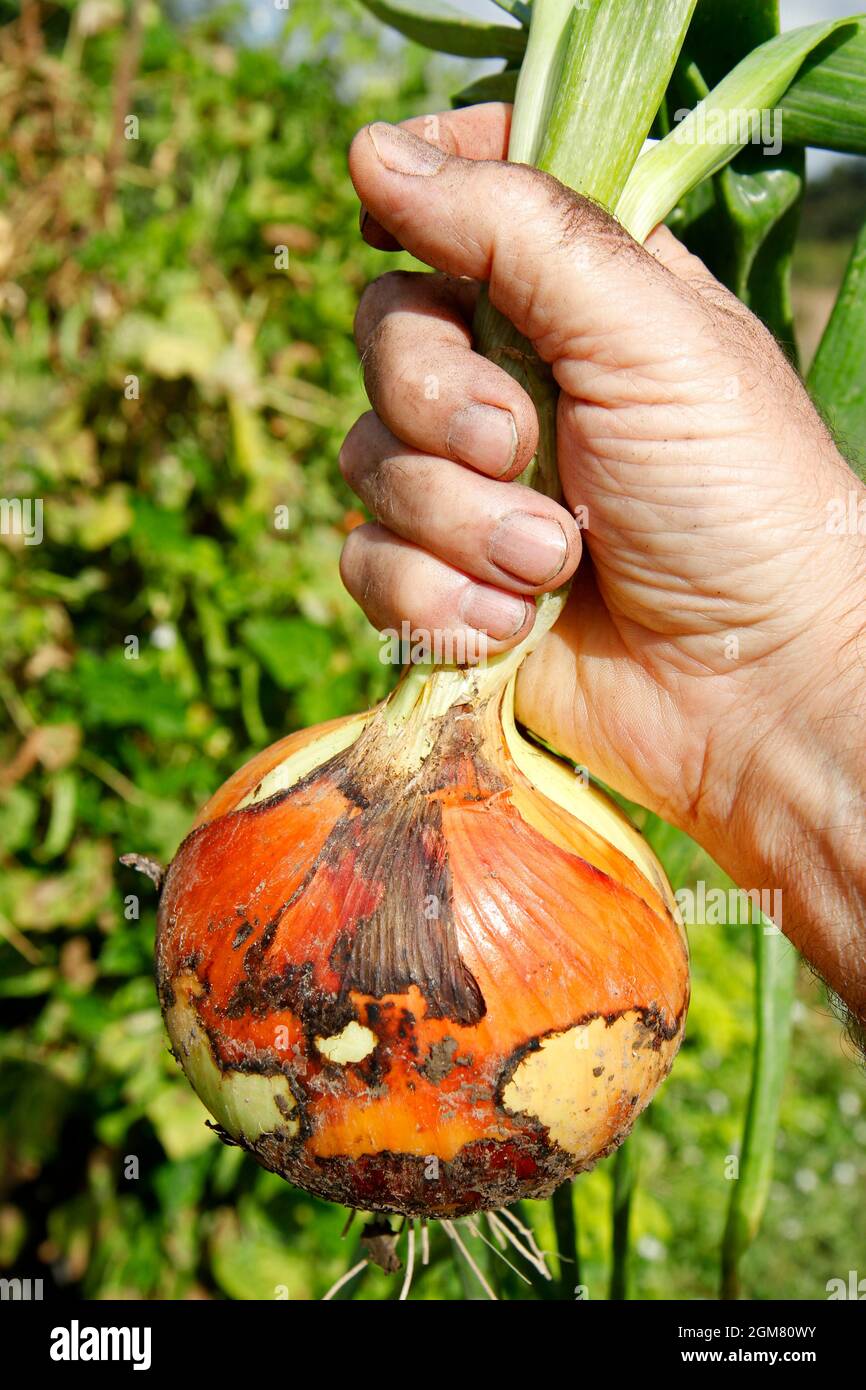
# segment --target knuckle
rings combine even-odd
[[[384,317],[406,296],[408,288],[417,277],[411,272],[400,270],[390,270],[369,283],[363,290],[355,313],[354,328],[355,340],[359,350],[364,351],[368,340]]]
[[[341,580],[350,594],[360,602],[364,583],[365,557],[368,553],[367,537],[363,534],[368,530],[368,525],[364,524],[350,532],[343,545],[339,563]]]
[[[388,318],[382,318],[371,328],[361,354],[361,367],[368,396],[375,402],[380,390],[381,381],[388,368],[388,343],[392,336],[392,326]]]
[[[345,437],[338,456],[338,465],[345,482],[356,491],[358,482],[368,450],[368,437],[371,425],[375,420],[375,415],[371,410],[363,414],[352,426]]]
[[[372,325],[376,317],[375,311],[377,279],[366,285],[362,292],[357,305],[354,318],[354,336],[357,347],[362,351]]]

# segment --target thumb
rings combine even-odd
[[[457,157],[400,127],[377,123],[360,130],[349,152],[349,170],[360,199],[372,215],[410,253],[441,272],[487,281],[491,301],[549,362],[567,354],[577,339],[614,334],[621,318],[623,328],[631,327],[650,295],[652,320],[663,333],[664,289],[672,299],[671,316],[683,310],[676,277],[646,251],[602,208],[568,189],[552,177],[524,165]]]

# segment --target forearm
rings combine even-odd
[[[817,640],[810,665],[804,667],[800,697],[779,716],[743,718],[742,751],[727,814],[705,829],[704,844],[741,887],[771,890],[781,907],[780,926],[862,1026],[866,1026],[866,669],[866,629],[864,615],[851,613],[851,628],[819,662]]]

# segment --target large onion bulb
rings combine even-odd
[[[373,711],[291,735],[251,760],[206,805],[170,867],[161,898],[157,950],[159,993],[174,1051],[194,1088],[223,1131],[269,1168],[313,1193],[364,1209],[447,1216],[544,1195],[618,1146],[670,1067],[683,1033],[689,990],[687,950],[672,894],[659,864],[636,830],[607,797],[578,778],[570,766],[520,736],[513,719],[514,657],[476,670],[407,673],[388,702]]]

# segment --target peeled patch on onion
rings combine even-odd
[[[447,1217],[544,1195],[618,1146],[667,1073],[683,1036],[689,989],[687,948],[671,891],[653,853],[615,805],[557,758],[523,738],[513,719],[514,657],[486,669],[425,673],[410,669],[390,699],[376,710],[292,735],[248,762],[205,806],[167,873],[159,910],[157,962],[160,997],[173,1048],[191,1083],[227,1137],[246,1147],[263,1165],[313,1193],[361,1209]]]

